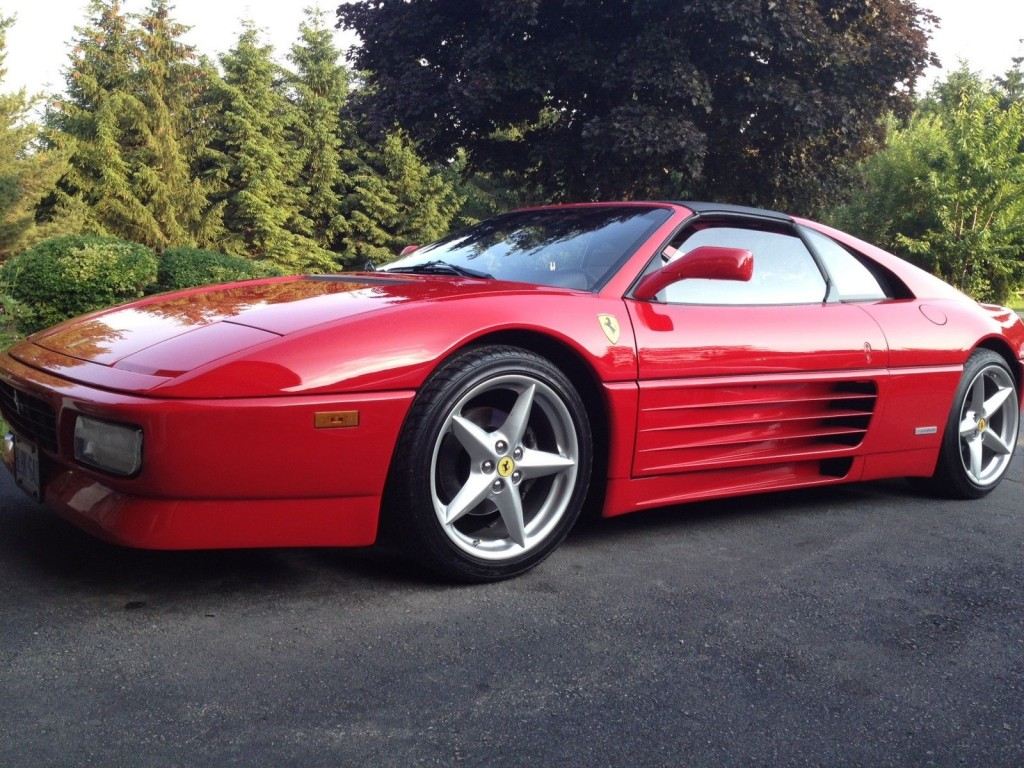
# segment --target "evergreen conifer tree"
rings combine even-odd
[[[222,204],[223,223],[226,231],[222,246],[227,252],[272,261],[288,269],[323,269],[332,267],[333,257],[305,234],[311,227],[302,214],[302,197],[299,181],[303,158],[293,139],[296,126],[295,108],[280,89],[286,74],[273,62],[271,46],[261,43],[257,30],[247,24],[233,48],[220,58],[225,77],[215,85],[215,98],[219,109],[208,154],[208,172],[218,185],[212,201]]]
[[[438,238],[446,233],[453,218],[461,206],[463,201],[445,177],[421,158],[412,142],[403,131],[394,131],[386,137],[379,153],[380,169],[386,183],[396,197],[399,215],[392,228],[393,235],[400,241],[425,243]]]
[[[364,164],[353,174],[355,187],[349,197],[350,232],[348,239],[349,251],[356,255],[356,261],[369,260],[380,263],[394,259],[404,246],[430,242],[446,233],[463,202],[452,182],[421,159],[410,139],[398,129],[385,136],[377,148],[364,148]]]
[[[157,228],[148,244],[160,248],[170,245],[192,245],[210,240],[215,227],[206,216],[208,206],[203,185],[192,173],[192,161],[200,149],[195,145],[194,112],[203,82],[203,73],[196,63],[194,49],[181,41],[181,37],[189,28],[170,17],[168,0],[151,0],[149,8],[139,19],[137,63],[133,87],[144,109],[137,146],[131,151],[132,181],[137,195],[153,216]]]
[[[48,144],[69,154],[69,166],[45,212],[48,218],[55,219],[61,228],[74,231],[116,235],[149,244],[158,238],[159,225],[145,202],[137,197],[133,182],[132,158],[126,155],[125,148],[137,143],[146,108],[133,92],[135,39],[129,28],[119,0],[90,0],[88,24],[77,29],[69,66],[65,73],[66,93],[49,111],[46,117]]]
[[[35,207],[48,192],[64,169],[63,156],[58,153],[48,152],[39,146],[39,127],[30,120],[29,114],[35,102],[23,90],[0,94],[0,258],[4,258],[29,244],[37,233],[35,222]],[[4,63],[6,55],[6,35],[15,18],[0,16],[0,83],[6,75]]]
[[[294,96],[298,112],[297,141],[304,158],[298,179],[304,196],[301,214],[310,222],[312,237],[325,249],[337,251],[342,248],[342,235],[348,230],[343,205],[344,194],[353,184],[345,166],[353,166],[349,144],[354,134],[343,122],[341,116],[348,92],[348,70],[340,61],[340,52],[334,44],[332,33],[320,10],[306,9],[306,18],[300,27],[300,38],[292,48],[290,58],[295,67]]]

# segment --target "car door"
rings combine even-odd
[[[698,246],[711,245],[747,249],[754,255],[754,274],[749,282],[690,279],[669,286],[652,301],[626,300],[638,346],[639,406],[633,468],[634,477],[687,474],[693,485],[711,492],[718,487],[759,489],[848,476],[879,404],[880,385],[886,374],[887,344],[878,324],[857,305],[830,300],[825,272],[791,224],[737,219],[703,219],[677,236],[660,257],[664,261],[679,258]]]

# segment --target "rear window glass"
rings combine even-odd
[[[877,300],[886,298],[886,293],[872,273],[852,254],[837,242],[819,232],[803,227],[803,232],[822,261],[831,278],[840,299],[844,301]]]

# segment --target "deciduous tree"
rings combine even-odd
[[[844,164],[872,150],[878,137],[878,115],[907,106],[909,90],[930,59],[926,46],[932,17],[910,0],[692,0],[533,0],[495,4],[478,0],[363,0],[338,7],[339,23],[358,32],[362,42],[352,55],[357,68],[372,71],[373,87],[365,96],[366,111],[381,129],[399,122],[432,160],[444,161],[465,147],[476,167],[500,173],[511,169],[556,199],[691,195],[811,210],[844,178]]]
[[[1024,121],[1024,102],[1003,103],[1001,90],[963,68],[938,84],[905,127],[890,119],[888,143],[883,150],[863,163],[859,170],[861,181],[848,204],[836,211],[836,224],[905,256],[981,300],[1005,302],[1024,280]]]

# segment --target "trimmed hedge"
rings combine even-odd
[[[283,274],[276,266],[268,262],[261,262],[208,250],[185,247],[167,249],[159,262],[156,291],[166,291],[253,278],[272,276]]]
[[[30,333],[83,313],[141,297],[157,277],[157,256],[145,246],[111,237],[91,235],[74,235],[49,239],[41,242],[5,263],[0,271],[0,281],[9,299],[8,309],[20,331]]]

